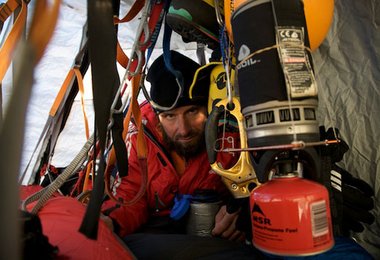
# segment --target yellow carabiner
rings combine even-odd
[[[232,97],[232,106],[226,98],[217,103],[210,114],[206,124],[206,146],[211,167],[215,172],[221,176],[223,181],[232,193],[235,198],[241,198],[248,197],[252,189],[260,185],[253,167],[250,160],[249,152],[245,151],[247,147],[247,139],[245,130],[243,124],[243,116],[241,113],[241,108],[238,98]],[[232,116],[236,118],[238,124],[241,150],[239,160],[229,169],[223,169],[217,161],[217,153],[215,146],[217,135],[218,122],[225,113],[227,109]]]

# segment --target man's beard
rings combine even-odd
[[[178,136],[175,136],[174,139],[170,138],[167,134],[163,128],[162,127],[163,140],[164,142],[170,150],[175,150],[178,154],[186,159],[188,159],[197,155],[204,151],[205,147],[205,131],[192,131],[187,135],[189,136],[193,136],[193,140],[190,141],[192,142],[182,143],[177,141]]]

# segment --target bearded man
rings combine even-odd
[[[252,251],[242,243],[244,235],[236,226],[239,210],[228,213],[226,205],[232,196],[219,176],[211,169],[208,159],[205,143],[205,126],[207,118],[207,107],[210,75],[208,70],[203,70],[198,74],[194,83],[193,78],[200,65],[191,59],[175,51],[171,51],[171,65],[182,75],[178,78],[166,68],[163,54],[152,63],[147,75],[147,79],[150,83],[150,102],[146,102],[141,105],[142,119],[144,126],[144,134],[147,146],[147,171],[146,192],[137,202],[131,205],[123,205],[111,200],[105,202],[103,206],[104,212],[110,218],[105,218],[117,234],[124,239],[139,259],[144,257],[151,258],[151,251],[158,258],[167,259],[180,254],[182,259],[210,256],[231,250],[235,251],[234,256],[242,256],[246,254],[244,250]],[[134,198],[144,183],[137,153],[137,127],[131,123],[126,142],[129,153],[129,171],[128,176],[122,178],[116,177],[114,188],[114,196],[124,202],[128,202]],[[196,197],[220,202],[217,212],[212,218],[213,225],[209,233],[201,236],[186,234],[189,230],[185,198],[196,198]],[[221,162],[226,166],[231,165],[234,159],[231,155],[222,154]],[[193,97],[189,98],[189,87],[194,84]],[[191,250],[184,250],[184,245]],[[250,258],[253,252],[249,252]]]

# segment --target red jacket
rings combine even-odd
[[[222,182],[220,176],[215,173],[211,168],[208,159],[206,151],[191,159],[187,162],[185,171],[182,176],[177,173],[169,157],[160,146],[163,146],[162,139],[157,127],[158,123],[158,119],[155,113],[149,104],[145,103],[141,108],[144,127],[148,130],[159,144],[159,146],[150,138],[145,135],[148,153],[147,157],[148,171],[148,178],[146,191],[143,197],[134,204],[129,206],[121,206],[112,211],[109,215],[120,227],[119,235],[123,237],[128,234],[132,233],[147,221],[150,216],[159,215],[161,216],[170,214],[170,209],[172,208],[176,194],[193,194],[196,189],[203,189],[214,190],[221,194],[227,194],[228,190]],[[129,169],[128,176],[122,178],[116,177],[113,193],[117,198],[121,198],[125,201],[132,200],[142,185],[141,176],[141,172],[136,150],[137,130],[135,126],[131,125],[126,141],[129,157]],[[116,202],[112,200],[108,200],[103,204],[103,209],[115,207]]]

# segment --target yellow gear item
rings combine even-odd
[[[197,88],[203,88],[205,87],[210,88],[211,83],[213,78],[209,75],[212,75],[212,72],[214,68],[219,66],[223,67],[221,62],[210,62],[206,64],[197,69],[195,73],[194,72],[193,80],[189,88],[189,95],[190,99],[193,99],[197,95],[193,93],[197,93]],[[197,80],[205,77],[210,78],[210,82],[209,86],[205,86],[201,84],[199,84],[199,80]]]
[[[308,30],[308,34],[310,43],[310,47],[312,51],[316,50],[324,40],[328,32],[333,18],[334,6],[334,0],[302,0],[304,4],[304,9],[306,22]],[[253,0],[224,0],[224,13],[226,29],[229,36],[231,42],[233,42],[231,23],[231,19],[233,12],[241,6],[248,2]]]
[[[200,88],[207,87],[197,83],[198,79],[206,76],[210,78],[209,92],[208,103],[208,112],[211,113],[212,109],[216,103],[223,99],[227,98],[227,75],[222,62],[211,62],[197,69],[194,75],[192,83],[189,88],[189,95],[190,99],[194,98],[195,89]],[[235,97],[237,96],[234,90],[234,86],[235,72],[232,68],[230,74],[230,82],[232,90],[231,94]]]
[[[227,98],[227,75],[222,63],[219,65],[215,66],[212,70],[210,74],[210,84],[208,102],[208,111],[210,114],[212,110],[215,105],[216,104],[220,101]],[[230,80],[232,88],[233,88],[234,70],[231,70]]]

